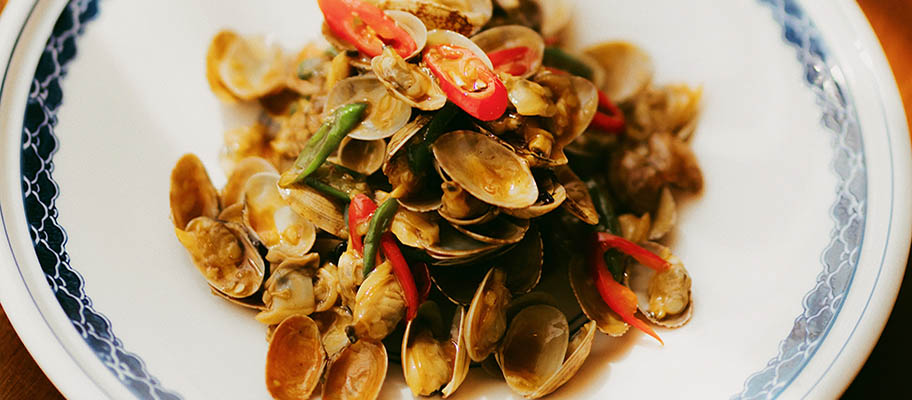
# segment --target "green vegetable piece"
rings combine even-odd
[[[363,268],[363,273],[365,277],[374,269],[379,248],[381,236],[385,233],[391,223],[399,205],[398,201],[394,198],[389,198],[377,208],[371,218],[367,232],[364,239]]]
[[[433,117],[426,127],[419,133],[421,140],[407,149],[407,154],[410,168],[417,174],[421,174],[430,169],[432,164],[432,156],[430,147],[442,134],[446,132],[449,125],[462,110],[452,102],[447,102]]]
[[[596,231],[605,232],[616,235],[621,235],[619,223],[614,208],[613,201],[606,186],[595,180],[590,180],[587,184],[596,209],[599,215],[599,223],[594,228]],[[625,256],[616,250],[612,249],[604,252],[604,257],[610,273],[617,282],[623,282],[624,266]]]
[[[544,53],[542,63],[546,66],[556,68],[587,79],[592,79],[594,72],[590,67],[572,55],[556,47],[546,47]]]
[[[331,197],[335,198],[344,202],[349,202],[350,200],[349,195],[343,191],[336,188],[326,183],[320,181],[313,177],[308,177],[304,179],[304,183],[325,194]]]
[[[332,115],[308,141],[295,162],[291,172],[283,175],[279,182],[280,186],[284,187],[304,181],[308,176],[315,172],[338,147],[343,138],[360,123],[363,113],[367,106],[365,102],[349,104],[339,107]]]
[[[308,80],[312,78],[316,73],[318,69],[322,64],[323,60],[319,58],[307,58],[300,62],[297,68],[297,75],[299,79],[304,80]]]

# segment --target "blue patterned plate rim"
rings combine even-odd
[[[780,344],[779,352],[761,369],[746,379],[742,391],[731,398],[741,399],[777,398],[801,372],[826,338],[841,309],[852,282],[860,255],[867,212],[867,175],[863,140],[854,103],[845,82],[832,72],[839,67],[832,64],[821,34],[796,0],[757,0],[769,6],[773,17],[781,27],[784,41],[796,50],[798,61],[804,66],[806,84],[815,94],[822,111],[821,121],[833,135],[833,147],[837,149],[833,169],[838,178],[836,202],[832,205],[832,216],[835,224],[830,243],[821,255],[822,270],[813,289],[805,295],[802,314],[797,317],[789,334]],[[99,0],[70,0],[59,16],[36,69],[23,119],[21,157],[22,194],[26,218],[37,258],[58,301],[79,334],[104,364],[138,399],[180,399],[180,395],[166,389],[147,370],[140,357],[126,350],[121,340],[117,338],[109,320],[93,308],[91,300],[83,291],[83,278],[70,264],[65,248],[66,232],[58,223],[55,203],[59,188],[52,175],[54,155],[57,145],[54,129],[57,111],[64,97],[58,81],[66,75],[67,65],[76,55],[76,40],[99,10]],[[892,229],[894,183],[891,179],[890,215],[887,235]],[[879,281],[889,242],[888,236],[877,274]],[[872,291],[865,305],[866,311],[873,295]],[[852,328],[851,338],[861,319]],[[807,391],[816,388],[822,377]],[[887,140],[891,142],[891,132],[887,131]],[[839,353],[848,345],[848,338]],[[9,236],[4,217],[4,228]],[[826,371],[836,362],[835,358]]]

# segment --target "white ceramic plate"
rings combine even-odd
[[[600,336],[578,376],[551,397],[611,396],[618,398],[834,398],[848,385],[876,342],[899,288],[910,239],[910,158],[908,134],[897,90],[879,45],[856,4],[848,1],[749,0],[720,2],[712,0],[631,2],[590,0],[577,3],[574,32],[580,44],[619,38],[637,42],[654,56],[658,82],[684,81],[704,86],[704,111],[693,144],[705,174],[706,192],[682,210],[675,249],[693,274],[696,314],[688,326],[674,331],[661,331],[665,347],[635,332],[617,340]],[[272,35],[290,49],[318,36],[320,16],[313,1],[179,1],[13,0],[0,18],[0,65],[5,72],[0,93],[0,208],[9,245],[0,246],[0,299],[28,349],[62,392],[69,398],[210,399],[267,399],[263,376],[266,331],[245,312],[213,298],[172,233],[167,196],[169,170],[183,152],[199,154],[219,185],[225,181],[216,162],[227,112],[209,91],[204,76],[204,53],[212,35],[221,28]],[[507,388],[474,369],[455,398],[512,398]],[[400,378],[390,378],[381,397],[408,397]],[[390,376],[401,376],[394,364]]]

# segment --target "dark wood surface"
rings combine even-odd
[[[895,307],[880,340],[858,376],[845,393],[843,398],[885,398],[906,391],[910,359],[912,360],[912,290],[912,274],[907,273]],[[874,27],[890,62],[905,104],[907,117],[912,121],[912,51],[912,0],[859,0],[860,4]],[[32,359],[13,330],[1,307],[0,309],[0,382],[0,400],[12,400],[31,399],[36,400],[63,399]],[[0,0],[0,14],[7,1]]]

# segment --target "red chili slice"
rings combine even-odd
[[[353,45],[361,52],[368,56],[373,57],[381,54],[384,45],[389,45],[403,58],[407,57],[417,50],[417,45],[411,36],[391,18],[373,4],[359,0],[318,0],[318,4],[332,33],[341,39]]]
[[[459,46],[447,44],[441,44],[428,47],[424,53],[423,60],[437,78],[441,87],[449,100],[474,117],[483,121],[490,121],[498,118],[505,112],[509,102],[505,86],[491,69],[476,55],[470,50]]]
[[[494,51],[487,54],[492,63],[496,72],[503,72],[515,76],[519,76],[524,74],[529,71],[534,60],[535,53],[529,47],[519,46]]]

